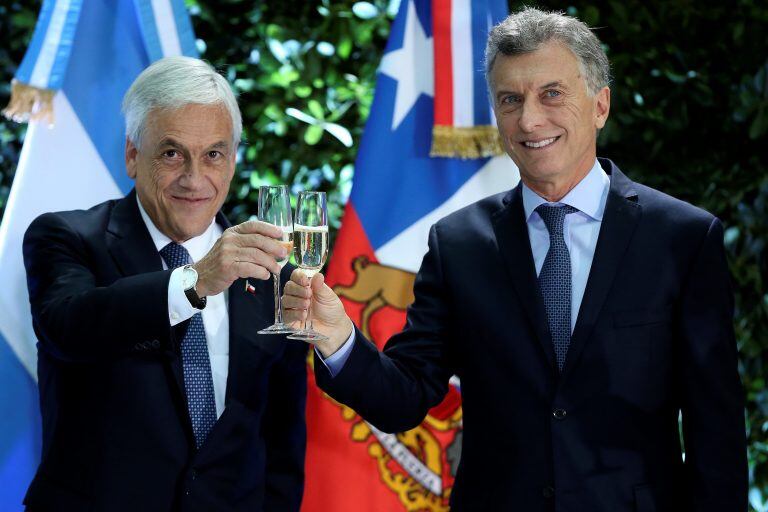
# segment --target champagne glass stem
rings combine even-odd
[[[274,319],[274,323],[277,325],[283,325],[282,312],[282,298],[280,294],[280,273],[275,273],[277,274],[272,274],[274,287],[275,306]]]
[[[311,312],[312,314],[312,298],[310,298],[310,304],[308,308],[307,314],[307,318],[305,321],[304,330],[307,331],[312,331],[313,329],[312,318]]]

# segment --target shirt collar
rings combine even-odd
[[[214,218],[209,226],[203,234],[185,241],[181,245],[187,249],[193,262],[195,262],[202,258],[208,252],[215,242],[216,239],[222,230],[216,223]],[[143,207],[137,193],[136,198],[140,214],[149,232],[153,242],[158,252],[173,240],[159,230],[153,222]]]
[[[542,204],[565,204],[573,207],[595,220],[602,221],[610,183],[610,179],[596,159],[593,167],[585,177],[560,201],[555,203],[550,203],[522,183],[523,205],[527,221],[529,221],[536,208]]]

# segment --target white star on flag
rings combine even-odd
[[[384,55],[379,70],[397,81],[397,89],[391,130],[395,131],[411,109],[421,94],[434,97],[433,41],[432,37],[427,37],[419,19],[413,2],[409,0],[403,43],[402,48],[390,52]]]

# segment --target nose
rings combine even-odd
[[[190,189],[198,188],[202,182],[203,178],[202,166],[200,164],[195,158],[191,158],[186,163],[183,174],[179,177],[179,184],[184,187]]]
[[[527,133],[531,133],[544,125],[544,113],[540,105],[536,101],[526,100],[520,109],[520,116],[518,122],[521,131]]]

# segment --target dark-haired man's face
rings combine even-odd
[[[235,167],[236,149],[233,145],[232,124],[228,111],[221,105],[189,104],[178,109],[153,111],[148,114],[140,150],[129,139],[126,143],[126,165],[129,176],[135,180],[136,191],[142,205],[157,228],[176,242],[182,242],[202,234],[211,223],[226,198]]]
[[[534,52],[513,56],[498,55],[490,74],[495,116],[503,147],[518,167],[522,178],[531,188],[540,189],[542,184],[578,182],[593,166],[596,156],[596,133],[607,121],[610,103],[610,91],[606,86],[594,96],[589,94],[583,74],[576,57],[568,48],[557,42],[549,42]]]

